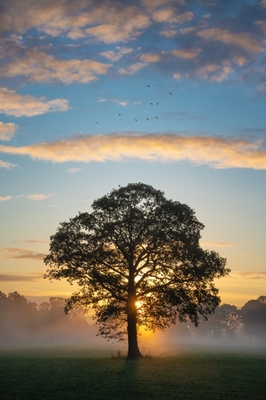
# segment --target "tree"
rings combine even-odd
[[[241,321],[240,311],[238,310],[236,306],[228,304],[224,304],[217,307],[214,313],[208,319],[205,323],[201,324],[199,328],[197,333],[202,336],[207,336],[215,338],[227,337],[228,338],[234,338],[236,332],[239,332],[242,326]]]
[[[249,300],[241,309],[242,321],[244,325],[244,332],[249,336],[254,336],[259,338],[259,340],[264,341],[266,340],[266,296],[260,296],[255,300]]]
[[[201,314],[206,320],[219,304],[218,290],[213,283],[214,279],[228,274],[230,270],[225,268],[226,260],[220,257],[216,252],[204,250],[199,246],[200,232],[205,226],[197,220],[194,212],[188,205],[166,199],[164,193],[148,185],[140,183],[134,183],[117,189],[93,202],[91,213],[80,213],[68,222],[61,223],[55,235],[51,236],[50,252],[44,260],[48,268],[45,277],[51,280],[65,278],[71,283],[76,282],[81,289],[69,298],[65,308],[66,312],[79,304],[94,309],[95,318],[99,326],[99,333],[106,338],[121,340],[128,337],[128,358],[141,357],[137,335],[139,325],[152,330],[165,328],[176,322],[177,318],[181,321],[190,320],[197,326]]]

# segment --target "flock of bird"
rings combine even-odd
[[[152,106],[156,103],[151,102],[150,101],[150,105]],[[118,114],[120,118],[122,115],[121,113]],[[156,102],[157,107],[159,104],[159,102]],[[154,117],[157,119],[159,119],[159,117],[157,116]],[[172,95],[172,92],[169,92],[169,95]],[[145,119],[148,121],[151,119],[147,118]],[[138,121],[137,117],[136,119],[135,117],[135,121]],[[150,88],[150,85],[147,85],[148,88]],[[96,124],[98,124],[98,121],[95,121]]]

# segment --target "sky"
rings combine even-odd
[[[91,211],[90,203],[121,185],[141,182],[163,191],[167,198],[189,204],[205,227],[200,243],[203,248],[216,251],[227,260],[230,275],[216,281],[222,303],[228,303],[241,307],[249,300],[266,294],[266,248],[265,244],[266,208],[266,0],[127,0],[123,1],[65,0],[1,0],[0,11],[0,290],[5,293],[16,291],[37,302],[53,296],[68,297],[76,288],[63,281],[52,282],[42,279],[46,268],[42,260],[49,251],[49,241],[61,222],[69,220],[80,212]]]

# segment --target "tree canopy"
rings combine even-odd
[[[205,226],[197,220],[194,211],[188,205],[166,199],[163,192],[143,183],[133,183],[117,189],[93,202],[91,213],[83,212],[66,222],[61,223],[55,235],[51,236],[50,253],[43,261],[49,266],[45,276],[51,280],[65,278],[71,283],[76,282],[81,289],[69,298],[66,307],[66,312],[77,305],[87,306],[94,310],[96,320],[99,325],[99,333],[108,339],[121,339],[128,338],[128,357],[133,358],[141,356],[138,346],[137,335],[138,329],[141,325],[150,330],[163,329],[175,323],[177,319],[184,321],[189,319],[197,326],[200,314],[205,320],[221,302],[213,282],[215,278],[222,277],[231,271],[225,267],[227,261],[214,251],[203,250],[199,243],[201,231]]]

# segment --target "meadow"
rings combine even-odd
[[[139,360],[127,360],[122,357],[112,357],[110,350],[103,350],[64,348],[44,348],[40,349],[0,349],[0,399],[5,400],[36,400],[40,399],[51,400],[83,399],[94,400],[132,400],[180,399],[201,400],[237,400],[266,400],[266,353],[255,354],[214,351],[185,351],[172,355],[145,357]]]

